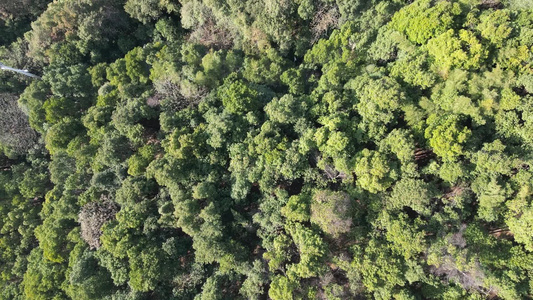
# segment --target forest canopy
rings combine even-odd
[[[533,289],[533,2],[525,0],[178,0],[0,0],[0,63],[39,75],[36,79],[3,69],[0,73],[0,299],[105,299],[112,300],[175,299],[383,299],[530,299]]]

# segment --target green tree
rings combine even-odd
[[[471,130],[466,127],[461,125],[461,117],[456,115],[444,115],[440,116],[436,114],[433,114],[428,117],[427,122],[428,126],[425,131],[425,136],[428,140],[429,144],[437,155],[441,157],[445,161],[454,161],[460,156],[464,154],[464,146],[471,134]]]
[[[268,293],[270,298],[275,300],[288,299],[294,299],[293,295],[294,291],[297,287],[297,283],[291,281],[285,276],[278,275],[273,278],[271,283],[270,288]]]
[[[396,30],[406,34],[410,41],[420,44],[423,44],[433,37],[435,37],[449,29],[454,25],[454,18],[461,14],[461,8],[459,3],[441,2],[434,3],[429,0],[418,0],[403,8],[397,13],[393,17],[391,21],[390,26]]]
[[[43,251],[39,248],[34,248],[28,258],[28,269],[24,276],[22,283],[24,287],[24,296],[28,299],[67,299],[66,295],[59,288],[65,279],[64,274],[64,265],[52,263],[43,257]]]
[[[512,28],[509,23],[510,19],[509,10],[497,10],[490,12],[489,10],[480,16],[480,22],[477,28],[480,32],[482,37],[488,40],[492,43],[499,47],[503,47],[503,42],[508,38],[512,31]]]
[[[386,203],[388,208],[396,210],[400,210],[405,207],[409,207],[420,214],[429,215],[432,209],[432,199],[435,195],[435,191],[430,185],[419,179],[403,178],[395,184]]]
[[[229,112],[237,114],[242,114],[254,110],[258,109],[261,105],[259,94],[259,92],[241,80],[236,80],[226,79],[226,81],[222,87],[218,91],[218,95],[221,99],[224,106]]]
[[[357,184],[362,188],[372,193],[376,193],[388,189],[399,176],[396,165],[393,161],[388,160],[386,155],[374,150],[363,149],[358,155],[355,162],[355,173],[357,177]]]
[[[481,43],[471,31],[460,29],[457,36],[453,29],[451,29],[428,41],[427,45],[428,53],[432,56],[437,67],[446,74],[451,68],[456,67],[467,69],[479,69],[483,62],[488,57],[488,52]]]

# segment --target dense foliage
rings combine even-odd
[[[533,294],[533,6],[525,0],[179,0],[0,0],[0,62],[41,75],[41,81],[5,71],[0,76],[0,299],[416,299],[525,299]]]

